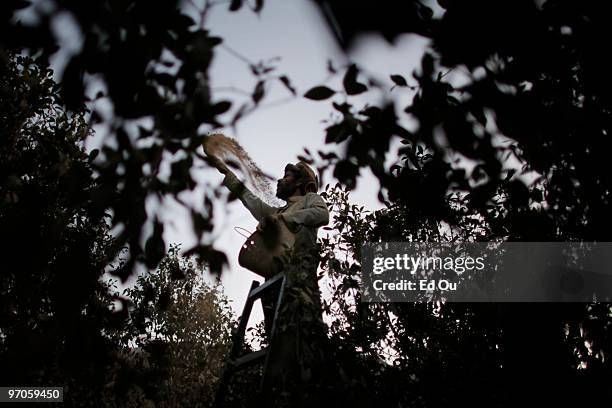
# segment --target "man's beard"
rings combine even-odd
[[[290,188],[289,186],[281,185],[277,185],[276,197],[277,197],[282,200],[286,200],[295,192],[295,188]]]

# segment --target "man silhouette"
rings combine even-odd
[[[209,163],[216,167],[225,177],[223,183],[230,191],[236,195],[259,223],[257,228],[263,231],[279,229],[271,228],[278,223],[282,223],[295,235],[289,259],[282,267],[286,280],[285,292],[281,306],[275,333],[274,347],[270,346],[270,354],[264,389],[268,396],[281,394],[282,390],[290,390],[294,397],[304,394],[298,389],[303,389],[304,384],[299,383],[323,359],[321,348],[317,344],[325,340],[325,328],[322,319],[317,273],[319,258],[319,249],[316,241],[318,228],[329,223],[329,213],[325,201],[317,193],[319,186],[318,179],[313,170],[304,162],[286,165],[283,177],[278,180],[276,196],[288,203],[282,207],[274,207],[265,203],[250,191],[222,161],[217,158],[204,143],[204,149],[209,159]],[[273,297],[262,298],[266,330],[270,335],[274,314]]]
[[[295,242],[293,246],[293,255],[300,255],[310,253],[316,246],[318,228],[329,223],[329,213],[325,202],[318,193],[318,179],[313,170],[304,162],[286,165],[284,175],[277,183],[276,196],[288,203],[282,207],[273,207],[265,203],[247,188],[226,165],[207,149],[205,144],[204,149],[208,156],[209,162],[225,175],[223,183],[230,191],[236,195],[259,223],[257,229],[264,230],[272,223],[283,222],[295,236]]]

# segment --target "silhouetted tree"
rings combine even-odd
[[[83,140],[91,134],[82,112],[70,112],[65,109],[49,70],[41,61],[7,52],[0,70],[0,181],[0,231],[2,235],[0,279],[0,380],[3,384],[64,387],[65,402],[80,406],[141,406],[154,403],[158,406],[210,406],[223,365],[234,321],[227,301],[218,288],[206,284],[203,279],[204,268],[178,256],[178,249],[173,247],[157,268],[140,276],[135,286],[120,296],[104,273],[121,267],[122,260],[110,233],[107,212],[101,212],[93,198],[100,187],[100,178],[95,176],[91,163],[95,154],[84,153]]]
[[[90,195],[98,186],[90,164],[92,158],[83,151],[83,140],[91,133],[82,112],[69,112],[64,109],[50,70],[31,58],[3,52],[0,56],[0,187],[0,231],[2,235],[0,279],[0,362],[3,368],[0,381],[5,384],[63,385],[74,400],[90,401],[90,396],[99,392],[103,386],[103,376],[111,360],[114,347],[102,333],[123,321],[121,315],[113,312],[111,307],[112,299],[100,279],[106,268],[111,268],[113,247],[104,213],[97,209]]]
[[[354,7],[356,18],[338,10],[354,8],[341,2],[322,1],[343,45],[350,49],[351,39],[361,31],[378,31],[391,40],[401,33],[415,32],[432,40],[412,78],[391,72],[392,92],[365,77],[354,64],[335,75],[343,75],[343,89],[335,90],[321,84],[305,94],[316,101],[334,98],[332,105],[339,119],[326,129],[328,143],[345,143],[346,153],[341,157],[323,152],[310,159],[322,169],[332,168],[334,176],[352,188],[362,167],[369,167],[382,184],[380,199],[386,202],[386,210],[367,215],[347,204],[340,191],[333,194],[340,204],[336,226],[351,258],[358,260],[362,241],[429,241],[452,240],[481,241],[608,241],[610,224],[610,174],[606,157],[610,144],[610,78],[602,69],[599,39],[607,37],[610,30],[602,4],[594,2],[528,1],[474,2],[440,1],[439,17],[425,5],[391,5],[376,12],[384,16],[362,24],[364,7]],[[341,311],[335,332],[362,350],[373,347],[392,332],[397,341],[400,367],[407,368],[393,392],[381,385],[381,396],[397,396],[391,402],[418,400],[426,406],[446,405],[458,401],[505,405],[524,403],[568,404],[611,398],[605,383],[612,378],[609,364],[610,308],[609,304],[448,304],[438,309],[422,304],[346,304],[345,292],[355,290],[360,264],[341,262],[330,253],[329,273],[342,276],[333,304]],[[351,97],[377,88],[388,96],[384,106],[359,106]],[[388,170],[383,166],[392,139],[401,139],[398,159]],[[418,19],[422,24],[385,24],[385,17],[397,22],[398,8],[412,14],[406,20]],[[397,91],[411,93],[412,101],[400,106],[393,94]],[[408,396],[398,389],[418,384],[415,394]],[[337,248],[342,242],[330,242],[330,248]]]
[[[125,290],[124,294],[129,304],[129,320],[125,326],[114,332],[111,337],[123,347],[117,366],[109,375],[107,405],[127,406],[126,401],[132,401],[135,407],[147,403],[168,407],[183,406],[206,407],[211,405],[225,364],[225,358],[231,345],[231,333],[236,321],[228,301],[218,285],[214,286],[204,282],[205,269],[192,260],[180,257],[178,253],[178,246],[173,246],[155,271],[141,275],[134,286]]]

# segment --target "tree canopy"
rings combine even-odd
[[[98,406],[101,400],[105,406],[141,406],[154,403],[160,406],[194,405],[207,406],[212,402],[235,320],[221,288],[204,283],[204,267],[179,256],[177,247],[171,248],[156,268],[141,276],[132,288],[120,294],[106,273],[119,269],[123,261],[110,232],[109,215],[94,202],[102,182],[93,172],[93,154],[84,153],[83,140],[90,135],[83,111],[67,111],[59,95],[59,91],[43,61],[6,52],[0,72],[0,179],[0,228],[3,244],[0,251],[3,260],[0,277],[0,383],[64,387],[65,402],[80,406]]]

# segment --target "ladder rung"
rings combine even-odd
[[[261,297],[261,293],[276,283],[283,278],[283,277],[282,273],[280,273],[275,276],[257,287],[249,292],[248,299],[257,299],[260,295]]]
[[[267,348],[265,348],[260,350],[247,354],[236,359],[231,362],[231,364],[234,368],[238,368],[245,365],[256,362],[258,360],[264,358],[267,353]]]

